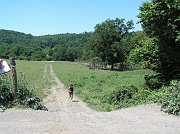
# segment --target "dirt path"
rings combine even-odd
[[[161,112],[159,106],[155,104],[147,105],[141,105],[141,106],[124,109],[111,112],[98,112],[94,111],[89,108],[82,102],[78,98],[74,98],[73,103],[68,100],[67,92],[65,90],[63,85],[58,79],[54,73],[52,66],[50,66],[51,74],[56,84],[52,89],[51,93],[44,101],[45,105],[48,107],[49,111],[37,111],[29,109],[27,110],[19,110],[11,109],[7,110],[3,113],[0,113],[0,134],[180,134],[180,117],[178,117]]]

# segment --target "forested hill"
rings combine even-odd
[[[16,59],[31,60],[67,60],[74,61],[78,56],[82,54],[81,52],[82,48],[86,43],[88,37],[93,34],[91,33],[85,33],[77,34],[73,33],[73,34],[68,33],[64,34],[49,35],[39,36],[34,36],[30,34],[27,34],[15,31],[1,29],[0,32],[0,51],[1,49],[0,57],[3,58],[16,57]]]
[[[34,36],[30,34],[27,34],[20,32],[10,30],[6,30],[2,29],[0,31],[0,45],[12,44],[23,45],[41,45],[46,46],[53,47],[57,45],[73,45],[74,43],[77,44],[77,43],[79,44],[83,43],[86,38],[87,37],[92,33],[87,33],[77,34],[73,33],[73,34],[68,33],[64,34],[49,35],[39,36]]]
[[[110,64],[121,62],[126,62],[126,60],[129,56],[130,51],[136,47],[134,46],[142,46],[141,40],[143,40],[147,37],[145,33],[141,31],[133,32],[127,32],[127,29],[123,29],[126,33],[120,30],[119,32],[114,29],[115,33],[108,32],[109,23],[107,23],[105,27],[107,27],[102,33],[98,33],[98,29],[102,29],[100,27],[94,32],[88,32],[77,34],[73,33],[59,34],[52,35],[34,36],[32,35],[10,30],[6,30],[0,29],[0,48],[1,52],[0,54],[0,58],[4,58],[8,59],[12,57],[19,60],[30,60],[41,61],[39,60],[72,61],[78,60],[85,61],[96,61],[107,62]],[[109,21],[113,21],[112,25],[116,25],[116,21],[120,20],[107,20]]]
[[[71,33],[62,34],[48,35],[40,36],[36,36],[36,42],[38,39],[39,44],[44,45],[42,46],[50,47],[50,48],[54,47],[58,45],[66,45],[70,46],[77,45],[82,45],[80,46],[84,45],[84,44],[87,40],[88,36],[89,38],[91,34],[92,36],[92,33],[88,33],[87,32],[79,34]]]
[[[25,34],[23,33],[10,30],[6,30],[2,29],[0,31],[0,42],[1,46],[3,44],[31,44],[33,39],[35,38],[30,34]]]

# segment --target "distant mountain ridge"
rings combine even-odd
[[[87,32],[80,34],[70,33],[62,34],[48,35],[38,36],[34,36],[30,34],[26,34],[21,32],[10,30],[0,29],[0,45],[16,44],[31,45],[36,44],[34,45],[41,44],[46,45],[47,43],[48,47],[50,44],[54,44],[53,46],[59,45],[62,44],[72,44],[78,40],[80,39],[81,41],[91,34],[93,33],[85,33]]]
[[[9,30],[1,29],[0,32],[0,44],[18,44],[16,43],[21,44],[30,44],[34,38],[35,37],[30,34],[26,34],[24,33],[11,30]]]
[[[26,34],[24,33],[11,30],[8,30],[0,29],[0,51],[1,49],[0,57],[2,58],[6,58],[15,57],[16,59],[25,60],[68,60],[73,61],[82,55],[83,48],[87,43],[88,38],[93,34],[91,33],[85,33],[79,34],[71,33],[73,34],[68,33],[64,34],[48,35],[38,36],[34,36],[30,34]]]

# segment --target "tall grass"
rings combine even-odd
[[[84,65],[76,63],[66,62],[55,62],[53,63],[52,63],[54,70],[57,75],[58,78],[64,83],[66,87],[70,84],[74,84],[75,88],[75,94],[81,98],[82,100],[86,102],[95,109],[101,110],[104,111],[108,111],[116,109],[127,106],[138,104],[142,102],[143,103],[147,101],[147,99],[151,93],[150,91],[146,90],[145,85],[144,76],[148,74],[152,74],[153,72],[149,70],[140,70],[121,72],[113,71],[95,70],[91,70],[89,69]]]
[[[47,62],[28,61],[18,60],[16,62],[16,70],[18,75],[22,75],[23,74],[26,78],[27,82],[34,88],[36,93],[38,97],[42,98],[46,96],[45,91],[47,91],[52,85],[50,78],[49,71],[49,67]]]

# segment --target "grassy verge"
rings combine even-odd
[[[49,78],[47,74],[48,74],[48,70],[49,70],[45,63],[39,62],[20,61],[16,61],[17,81],[17,90],[16,99],[14,100],[12,88],[12,73],[10,72],[6,74],[8,75],[0,75],[0,109],[4,109],[12,107],[18,107],[22,108],[29,107],[36,110],[47,110],[47,108],[41,103],[42,101],[42,99],[45,95],[43,90],[48,88],[46,87],[50,87],[49,81],[48,80]]]
[[[20,77],[20,75],[23,75],[29,84],[30,85],[34,87],[36,95],[42,99],[42,98],[46,96],[45,91],[49,91],[48,90],[51,86],[52,85],[51,80],[49,73],[49,69],[48,62],[44,62],[30,61],[21,61],[17,60],[16,63],[16,68],[18,77]]]
[[[159,101],[161,99],[163,92],[159,91],[151,91],[146,88],[144,82],[145,84],[144,78],[145,74],[152,74],[153,72],[149,70],[140,70],[121,72],[114,71],[92,70],[88,69],[85,65],[75,63],[67,62],[55,62],[53,63],[52,63],[54,70],[57,75],[58,78],[64,83],[66,87],[70,84],[73,83],[75,87],[75,94],[88,104],[95,109],[102,111],[108,111],[121,108],[144,103],[151,102]]]

